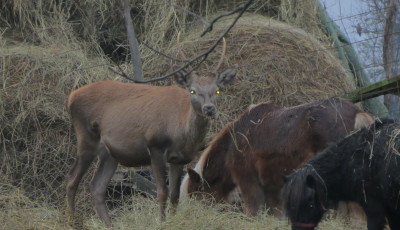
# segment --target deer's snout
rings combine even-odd
[[[203,113],[208,116],[214,116],[216,113],[216,109],[214,105],[204,105],[203,108]]]

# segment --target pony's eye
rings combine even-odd
[[[195,90],[190,90],[190,92],[189,90],[190,94],[196,94]]]
[[[313,208],[313,205],[311,204],[308,206],[311,208]]]
[[[217,90],[216,93],[218,95],[220,95],[221,91],[219,90]]]

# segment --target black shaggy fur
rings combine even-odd
[[[311,160],[303,167],[286,178],[286,182],[281,194],[286,212],[292,223],[292,229],[312,229],[320,221],[325,210],[327,200],[334,201],[355,201],[362,206],[367,216],[367,225],[369,230],[383,230],[386,223],[385,216],[391,229],[400,229],[400,125],[388,120],[383,121],[377,121],[368,128],[364,128],[331,146]]]

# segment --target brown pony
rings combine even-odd
[[[335,98],[330,98],[290,108],[285,108],[272,103],[263,103],[249,107],[238,119],[225,126],[203,153],[194,169],[188,169],[188,173],[183,180],[181,187],[181,196],[190,195],[194,193],[200,193],[204,195],[210,195],[218,202],[228,202],[230,194],[238,186],[241,191],[244,204],[244,211],[251,215],[255,215],[261,206],[267,201],[271,207],[277,205],[279,201],[279,191],[284,182],[282,176],[291,173],[301,165],[329,145],[353,131],[373,122],[372,118],[351,102]]]

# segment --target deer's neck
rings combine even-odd
[[[207,117],[200,115],[192,108],[191,107],[187,126],[188,130],[191,135],[192,139],[195,143],[202,143],[203,140],[209,128],[209,120]]]

